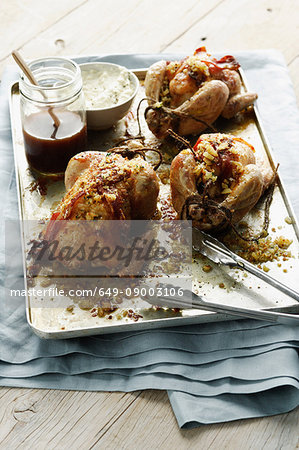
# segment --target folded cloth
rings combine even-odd
[[[167,390],[172,407],[180,427],[193,427],[202,424],[228,421],[237,419],[277,414],[289,411],[299,405],[299,329],[293,326],[274,325],[252,320],[221,322],[146,331],[52,341],[42,340],[32,333],[26,322],[25,308],[22,303],[11,305],[4,301],[4,221],[17,217],[17,200],[8,106],[8,85],[16,76],[15,68],[8,68],[3,77],[0,93],[0,186],[3,197],[0,227],[0,271],[2,306],[0,310],[0,386],[9,386],[82,390],[121,391],[126,392],[150,388]],[[236,53],[237,57],[245,70],[250,86],[259,93],[258,106],[272,147],[295,210],[299,213],[298,184],[297,175],[294,167],[298,166],[299,118],[294,95],[283,59],[279,53],[273,50]],[[109,55],[102,57],[88,57],[88,60],[112,61],[132,68],[145,67],[159,59],[162,55]],[[87,61],[87,57],[81,57],[81,62]],[[168,60],[175,55],[165,55]],[[20,267],[16,271],[21,277]]]

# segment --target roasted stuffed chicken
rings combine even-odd
[[[195,50],[195,54],[180,61],[169,62],[165,61],[160,61],[152,65],[148,70],[145,81],[145,91],[149,105],[145,112],[146,121],[151,131],[159,138],[163,138],[167,135],[167,131],[170,127],[180,135],[198,134],[209,126],[221,115],[226,118],[230,118],[253,103],[257,97],[256,93],[241,92],[241,81],[238,71],[239,65],[233,56],[225,56],[220,59],[216,59],[206,52],[205,46]]]
[[[90,219],[118,220],[129,219],[150,219],[156,209],[159,190],[159,184],[157,175],[150,165],[139,156],[130,160],[116,153],[84,152],[75,156],[70,160],[65,173],[65,184],[67,192],[57,209],[52,216],[53,219],[77,219],[81,220]]]
[[[156,211],[159,191],[159,183],[157,175],[149,163],[139,156],[129,159],[113,152],[104,153],[92,151],[78,154],[69,161],[65,174],[65,184],[67,192],[53,214],[44,232],[43,239],[48,242],[57,239],[58,245],[57,254],[63,253],[64,249],[85,247],[92,248],[96,242],[99,247],[117,248],[129,240],[131,220],[150,219]],[[63,260],[65,266],[72,268],[83,267],[88,261],[77,258]],[[104,267],[116,267],[119,263],[117,256],[104,260]],[[92,260],[90,264],[96,267],[103,264],[96,260]],[[122,220],[122,226],[114,220]]]
[[[271,168],[264,163],[256,160],[254,148],[244,140],[236,136],[217,133],[202,135],[198,140],[194,148],[181,151],[174,159],[171,165],[170,180],[172,200],[175,210],[184,218],[191,219],[196,227],[206,231],[222,229],[230,223],[236,223],[242,219],[246,213],[250,211],[273,180],[274,174]]]

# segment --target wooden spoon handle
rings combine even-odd
[[[18,51],[15,50],[11,52],[14,59],[19,66],[25,74],[26,76],[32,84],[38,86],[38,83],[33,74],[28,67],[26,63]],[[45,95],[44,92],[43,95]]]
[[[12,50],[12,56],[18,65],[22,70],[25,74],[28,79],[33,85],[38,86],[39,86],[38,82],[29,68],[27,64],[18,51],[14,50],[13,52]],[[58,128],[60,124],[60,121],[56,114],[53,112],[53,108],[49,106],[48,111],[50,115],[53,120],[54,124],[53,123],[54,129],[51,138],[55,139]],[[46,99],[46,95],[42,90],[40,91],[44,98]]]

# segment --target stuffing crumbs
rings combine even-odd
[[[291,217],[287,216],[285,219],[285,222],[288,224],[293,224],[293,221]]]
[[[259,264],[272,261],[277,260],[281,258],[285,261],[292,257],[291,253],[288,249],[292,242],[292,240],[287,239],[282,236],[275,238],[274,240],[270,237],[265,238],[261,238],[258,242],[249,242],[245,241],[238,237],[231,234],[224,238],[224,241],[227,245],[240,256],[250,262],[255,264]],[[265,267],[264,271],[270,270]]]
[[[96,317],[105,318],[109,320],[113,320],[113,316],[116,320],[121,320],[125,318],[127,318],[136,322],[140,319],[144,317],[133,310],[132,309],[126,310],[121,310],[114,314],[114,316],[110,313],[114,313],[118,309],[116,308],[107,308],[95,307],[90,310],[92,317]]]
[[[87,109],[94,109],[111,107],[124,102],[132,96],[134,92],[134,86],[130,79],[130,73],[125,68],[121,69],[117,68],[114,69],[104,70],[100,72],[94,69],[88,70],[82,70],[83,90]]]

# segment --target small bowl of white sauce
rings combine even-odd
[[[139,85],[139,81],[135,74],[124,67],[111,63],[99,62],[88,63],[80,64],[86,108],[87,118],[87,125],[89,129],[101,130],[108,129],[127,114],[138,91]]]

